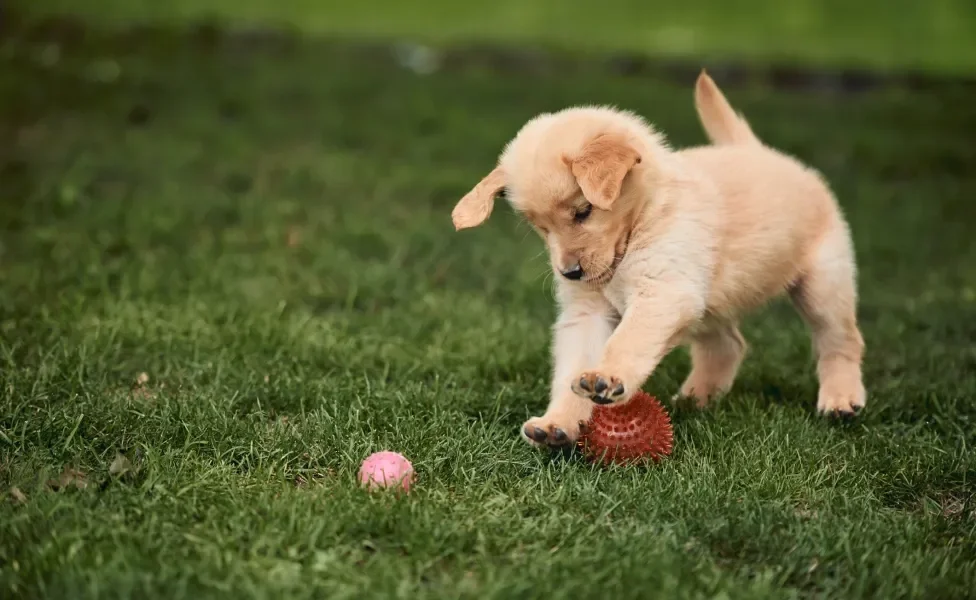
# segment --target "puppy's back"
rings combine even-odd
[[[692,147],[677,153],[700,176],[710,180],[719,193],[709,201],[715,205],[700,208],[715,214],[716,238],[718,242],[718,268],[713,282],[714,306],[736,310],[750,307],[781,291],[793,283],[804,270],[817,243],[837,222],[838,213],[832,194],[818,173],[790,157],[758,144]]]

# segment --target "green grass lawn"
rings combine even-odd
[[[334,0],[19,0],[19,4],[37,14],[64,13],[81,14],[102,25],[150,21],[180,24],[214,17],[246,26],[269,23],[317,34],[415,39],[434,43],[509,42],[550,45],[561,48],[634,51],[673,56],[770,60],[840,66],[923,69],[948,74],[976,76],[976,4],[970,0],[700,0],[677,2],[665,0],[494,0],[490,2],[468,2],[449,0],[375,0],[371,2],[341,2]]]
[[[309,41],[293,44],[232,40],[205,47],[160,31],[110,41],[96,36],[62,47],[43,37],[0,47],[0,524],[0,598],[339,598],[375,596],[413,598],[941,598],[972,597],[976,579],[976,248],[973,244],[976,104],[967,88],[855,96],[778,94],[759,88],[726,90],[764,139],[822,168],[839,195],[854,232],[860,265],[869,408],[856,422],[830,423],[814,415],[816,383],[805,329],[789,307],[779,302],[744,327],[753,349],[732,395],[706,411],[674,409],[676,452],[659,466],[604,469],[534,451],[517,439],[520,424],[546,404],[552,300],[541,243],[505,209],[480,230],[454,234],[449,214],[454,202],[488,170],[505,140],[534,113],[582,102],[609,102],[644,113],[681,145],[702,142],[688,86],[609,73],[601,62],[582,59],[568,77],[543,68],[500,73],[475,60],[420,77],[379,52]],[[401,499],[359,491],[354,473],[368,452],[393,448],[412,458],[420,476],[414,493]],[[687,372],[687,357],[675,352],[648,382],[648,391],[670,396]]]

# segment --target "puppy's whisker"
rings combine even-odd
[[[540,274],[546,274],[551,272],[551,269],[549,268],[548,261],[543,258],[542,254],[544,253],[540,253],[528,259],[532,262],[539,260],[541,257],[543,260],[543,267],[540,271]]]
[[[543,292],[546,293],[554,300],[556,296],[556,281],[552,270],[548,271],[543,283]]]

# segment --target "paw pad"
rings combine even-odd
[[[579,395],[585,397],[598,404],[610,404],[621,398],[625,392],[625,386],[618,378],[597,373],[584,373],[573,385],[574,391]]]

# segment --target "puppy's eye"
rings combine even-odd
[[[574,220],[577,222],[582,222],[586,220],[590,215],[592,211],[592,205],[588,202],[583,205],[577,208],[574,214]]]

